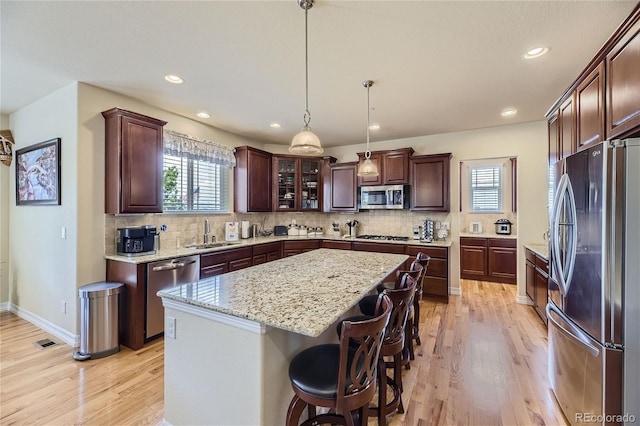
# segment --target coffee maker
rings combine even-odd
[[[157,231],[155,226],[142,226],[136,227],[117,228],[117,238],[116,242],[118,255],[133,256],[155,254],[155,238]]]
[[[434,230],[435,226],[433,220],[427,220],[424,220],[422,228],[422,236],[421,240],[425,242],[433,242],[435,233]]]

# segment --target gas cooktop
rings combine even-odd
[[[374,235],[362,235],[357,237],[358,239],[377,240],[383,240],[402,241],[408,241],[410,237],[396,236]]]

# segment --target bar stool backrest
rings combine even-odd
[[[385,333],[393,308],[393,304],[388,296],[380,294],[376,307],[375,316],[371,319],[360,321],[343,321],[340,338],[340,360],[338,380],[337,411],[341,413],[349,410],[353,407],[364,406],[369,402],[375,393],[377,373],[378,359]]]

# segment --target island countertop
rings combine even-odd
[[[325,249],[319,249],[206,279],[193,284],[187,284],[158,292],[158,296],[256,322],[307,336],[316,337],[321,334],[359,301],[363,296],[386,278],[407,259],[408,255]]]

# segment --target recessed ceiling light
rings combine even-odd
[[[207,114],[209,113],[202,111],[204,112],[198,112],[196,115],[201,118],[205,119],[210,118],[210,114]]]
[[[183,79],[176,75],[166,75],[165,78],[165,80],[171,83],[178,84],[179,84],[183,83]]]
[[[549,52],[550,49],[547,47],[536,47],[526,52],[524,56],[525,59],[531,59],[539,57]]]
[[[502,111],[501,114],[504,117],[509,117],[513,116],[517,114],[517,110],[513,108],[509,108]]]
[[[378,130],[380,129],[380,125],[376,124],[373,124],[369,126],[369,129],[372,130]]]
[[[281,128],[281,124],[276,122],[272,122],[274,123],[270,123],[270,127],[273,128]]]

